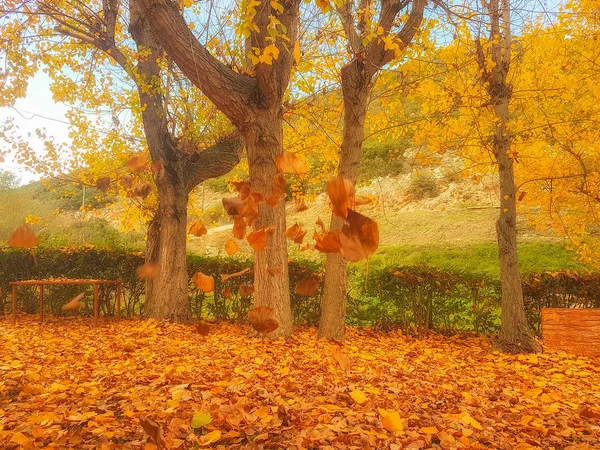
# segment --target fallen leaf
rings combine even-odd
[[[212,444],[220,440],[221,438],[221,431],[219,430],[215,430],[202,436],[199,440],[199,444],[202,446],[207,446]]]
[[[212,417],[209,413],[201,412],[197,412],[193,415],[191,423],[191,427],[195,429],[201,428],[208,424],[212,422]]]
[[[206,275],[201,272],[197,272],[193,275],[192,279],[197,289],[205,293],[213,292],[214,288],[214,277]]]
[[[226,241],[225,245],[225,249],[226,253],[230,256],[234,254],[238,251],[239,248],[236,242],[230,239]]]
[[[150,436],[154,443],[160,447],[163,446],[167,446],[163,436],[162,428],[156,422],[144,415],[141,415],[139,418],[140,423],[145,432]]]
[[[402,421],[398,412],[390,412],[383,417],[382,423],[383,427],[389,431],[396,432],[401,432],[405,429]]]
[[[188,234],[191,234],[199,237],[204,235],[207,234],[207,230],[203,223],[200,221],[194,221],[190,226],[188,230]]]
[[[313,296],[317,292],[319,288],[319,284],[318,280],[312,277],[310,277],[300,280],[296,286],[295,291],[298,295],[309,297]]]
[[[160,265],[148,262],[137,268],[137,275],[140,280],[154,279],[159,276],[160,270]]]
[[[359,390],[354,390],[350,392],[350,394],[351,398],[358,404],[362,405],[368,401],[366,394],[363,391]]]
[[[333,213],[338,216],[346,219],[348,212],[348,210],[352,205],[354,190],[353,184],[347,179],[343,177],[337,177],[330,182],[327,187],[327,190],[332,206]]]
[[[39,240],[35,234],[31,226],[27,224],[22,224],[11,234],[8,240],[8,246],[15,248],[34,248],[39,244]]]
[[[346,354],[341,349],[337,348],[333,348],[332,350],[332,354],[334,358],[338,363],[343,370],[347,371],[351,370],[352,366],[352,364],[350,360]]]
[[[138,153],[130,158],[127,162],[127,167],[133,172],[137,172],[145,169],[147,165],[148,156],[144,153]]]
[[[206,336],[209,334],[210,330],[210,329],[209,325],[203,322],[199,322],[195,327],[196,332],[201,335]]]
[[[297,174],[302,174],[308,172],[308,168],[305,162],[300,159],[295,153],[285,152],[283,154],[275,158],[277,169],[279,172],[283,172]]]
[[[433,426],[434,427],[423,427],[420,429],[422,433],[424,433],[430,435],[434,435],[438,433],[437,427]]]
[[[81,293],[75,297],[67,303],[62,306],[61,309],[62,311],[73,310],[80,308],[84,304],[80,302],[81,298],[83,298],[84,294],[85,293]]]
[[[379,231],[377,223],[371,219],[348,208],[347,215],[348,225],[344,225],[339,236],[341,253],[346,260],[354,262],[367,258],[375,252],[379,244]]]
[[[31,443],[31,440],[21,432],[14,432],[12,436],[10,442],[25,446]]]
[[[275,310],[271,308],[264,306],[259,306],[252,309],[248,312],[248,320],[249,322],[255,330],[261,333],[268,333],[273,331],[278,328],[278,322],[275,316]]]

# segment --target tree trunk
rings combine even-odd
[[[191,309],[188,297],[188,278],[186,252],[187,214],[188,191],[183,185],[167,183],[159,183],[159,205],[149,226],[146,250],[146,263],[156,264],[161,267],[158,276],[153,279],[146,280],[146,296],[142,317],[160,319],[170,319],[178,321],[187,321],[191,315]]]
[[[259,205],[259,215],[255,225],[255,230],[273,226],[273,232],[267,233],[267,246],[263,251],[254,251],[254,305],[274,308],[279,325],[278,329],[268,335],[273,338],[292,335],[293,329],[288,271],[288,256],[286,238],[284,234],[286,229],[285,200],[281,199],[275,207],[265,203]],[[283,116],[280,106],[275,108],[257,111],[255,125],[248,128],[244,133],[249,163],[249,174],[252,190],[268,196],[272,191],[273,180],[277,172],[275,158],[283,153]],[[269,268],[273,274],[269,274]]]
[[[344,125],[338,175],[346,178],[356,185],[364,135],[364,126],[367,109],[368,92],[370,92],[369,78],[364,72],[364,64],[360,61],[354,60],[342,68],[341,74],[344,103]],[[326,272],[318,333],[318,338],[326,338],[343,341],[344,337],[347,297],[347,263],[340,253],[328,253],[326,260]],[[330,225],[330,231],[340,231],[345,222],[342,218],[332,214]]]

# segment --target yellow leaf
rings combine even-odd
[[[436,427],[435,426],[433,427],[422,427],[420,431],[426,434],[431,435],[437,434],[438,431]]]
[[[366,395],[363,391],[359,390],[355,390],[350,392],[350,395],[354,401],[358,404],[362,405],[363,404],[368,400]]]
[[[390,412],[383,418],[382,423],[383,427],[389,431],[396,432],[400,432],[404,430],[404,427],[402,421],[398,412]]]
[[[300,45],[299,40],[296,40],[294,46],[294,57],[296,64],[299,64],[301,56]]]
[[[201,446],[207,446],[220,440],[221,438],[221,431],[217,430],[215,430],[205,435],[200,438],[199,442]]]
[[[230,239],[226,241],[225,246],[226,253],[230,256],[236,253],[237,252],[239,248],[236,242]]]
[[[13,434],[13,435],[10,442],[12,442],[16,443],[20,445],[25,445],[29,443],[30,439],[20,432],[17,432]]]
[[[461,417],[462,420],[465,424],[470,425],[474,428],[478,430],[483,430],[483,428],[479,422],[468,414],[469,413],[463,413]]]

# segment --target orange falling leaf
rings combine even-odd
[[[280,172],[274,176],[272,186],[272,194],[265,197],[265,201],[272,206],[276,206],[279,202],[281,198],[285,199],[286,183],[284,176]]]
[[[248,284],[241,284],[238,290],[238,294],[242,297],[249,297],[253,295],[255,290],[253,286]]]
[[[214,277],[206,275],[201,272],[197,272],[193,275],[192,279],[197,289],[205,293],[213,292],[214,288]]]
[[[227,214],[231,216],[236,216],[242,211],[245,206],[245,202],[239,198],[235,197],[231,198],[223,198],[222,203]]]
[[[262,198],[261,194],[253,192],[247,197],[242,208],[239,211],[239,215],[245,219],[247,225],[252,226],[258,217],[258,202]]]
[[[22,224],[11,234],[8,240],[8,246],[15,248],[32,248],[36,247],[39,243],[39,239],[35,234],[31,226],[27,224]]]
[[[243,239],[245,237],[247,224],[246,223],[243,217],[242,217],[238,215],[234,216],[234,221],[233,228],[232,232],[235,238],[239,239]]]
[[[148,262],[137,268],[137,273],[140,280],[154,279],[159,276],[160,270],[160,265]]]
[[[273,227],[265,227],[267,228],[262,228],[254,232],[248,234],[246,238],[249,244],[255,251],[259,252],[265,249],[267,244],[267,233],[273,233]]]
[[[127,162],[127,167],[133,172],[137,172],[145,169],[147,165],[148,156],[144,153],[138,153],[130,158]]]
[[[297,174],[303,174],[308,172],[308,168],[305,162],[300,159],[295,153],[285,152],[281,155],[276,157],[276,164],[278,172],[283,172]]]
[[[222,292],[223,297],[227,299],[232,299],[232,296],[231,291],[229,286],[225,286],[225,287]]]
[[[126,187],[131,188],[133,184],[133,177],[129,175],[125,175],[120,178],[122,184]]]
[[[241,200],[245,200],[250,194],[251,190],[250,185],[247,181],[243,181],[235,182],[236,181],[232,182],[232,183],[238,192],[239,193],[239,197]]]
[[[306,233],[298,223],[297,223],[290,227],[286,230],[285,235],[286,236],[291,239],[296,243],[298,244],[302,244],[304,238],[306,234]]]
[[[163,177],[165,172],[164,164],[163,161],[156,161],[151,164],[151,170],[154,176],[158,179]]]
[[[348,224],[343,226],[342,231],[339,236],[341,248],[341,252],[346,260],[354,262],[367,258],[375,252],[379,244],[379,231],[377,223],[373,220],[348,208],[348,214],[347,218]]]
[[[347,216],[347,211],[352,205],[352,201],[354,193],[354,188],[352,183],[347,179],[343,177],[337,177],[330,182],[327,187],[328,195],[332,205],[332,209],[334,214],[345,219]]]
[[[96,188],[105,193],[109,190],[111,182],[111,179],[108,177],[101,177],[96,180],[96,185],[95,183]]]
[[[332,232],[326,231],[322,233],[318,233],[315,229],[313,236],[315,243],[315,250],[325,253],[339,253],[341,244],[340,243],[340,232]]]
[[[133,191],[133,196],[138,197],[140,197],[144,199],[148,196],[152,189],[152,186],[148,183],[144,183],[142,184],[138,184],[134,186]]]
[[[80,301],[82,297],[83,299],[84,293],[81,293],[75,297],[67,303],[62,306],[61,309],[62,311],[75,310],[84,305]]]
[[[188,233],[199,237],[204,235],[207,234],[207,230],[204,225],[201,221],[196,221],[191,224],[189,228]]]
[[[353,202],[354,206],[360,206],[364,205],[371,204],[374,202],[375,198],[372,196],[355,196],[354,200]]]
[[[260,333],[268,333],[273,331],[278,328],[278,322],[275,313],[274,309],[264,306],[258,306],[248,311],[248,320],[254,329]]]
[[[282,273],[283,271],[281,267],[268,267],[267,270],[270,276],[276,276]]]
[[[231,256],[237,252],[239,248],[236,242],[230,239],[226,241],[225,246],[225,250],[228,255]]]
[[[296,212],[300,212],[308,210],[308,207],[304,200],[305,199],[296,199],[295,204],[295,210]]]
[[[295,291],[299,295],[309,297],[313,296],[317,292],[319,288],[319,284],[318,280],[312,277],[311,277],[300,280],[296,286]]]

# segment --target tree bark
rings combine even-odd
[[[356,184],[364,136],[364,126],[368,103],[368,94],[371,89],[366,78],[364,63],[358,60],[354,60],[341,69],[342,88],[344,103],[344,119],[343,134],[338,174]],[[318,333],[318,338],[326,338],[343,341],[344,337],[347,297],[347,262],[340,253],[328,253],[326,260],[326,273]],[[330,231],[340,231],[345,222],[342,218],[332,214],[330,225]]]
[[[479,58],[480,64],[489,82],[488,88],[490,99],[497,120],[493,144],[493,152],[498,165],[501,203],[500,216],[496,223],[496,229],[499,251],[499,258],[502,298],[501,303],[501,335],[497,345],[501,350],[512,353],[528,353],[541,351],[541,347],[534,338],[527,324],[524,307],[521,278],[519,270],[517,250],[516,205],[516,195],[514,171],[514,160],[511,154],[511,140],[508,128],[510,117],[509,103],[512,93],[512,86],[507,83],[507,78],[510,60],[510,29],[508,0],[491,0],[489,5],[491,25],[490,39],[494,42],[491,47],[493,66],[489,74],[485,68],[485,60],[481,54]],[[499,24],[503,18],[503,31]]]

